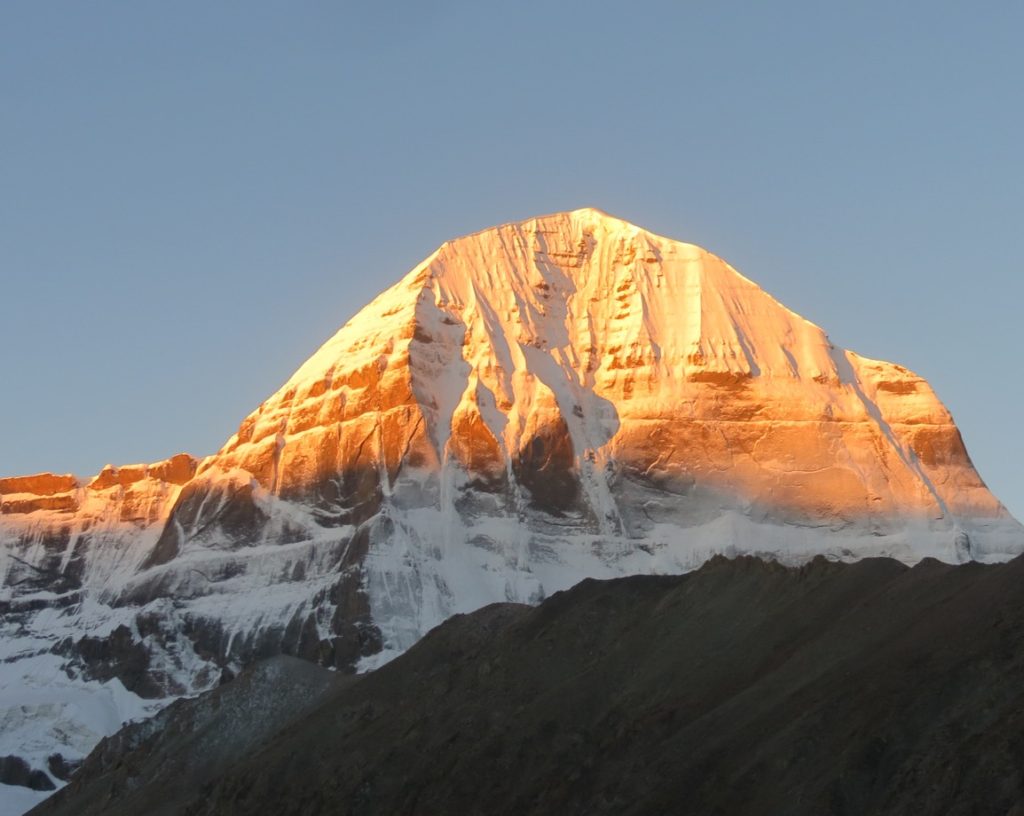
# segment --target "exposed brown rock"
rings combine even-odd
[[[79,487],[78,479],[71,475],[58,475],[50,473],[40,473],[35,475],[0,478],[0,495],[16,493],[34,494],[38,496],[50,496],[75,490]]]
[[[457,411],[453,419],[452,434],[449,444],[452,456],[477,482],[476,486],[483,490],[496,491],[503,490],[507,483],[506,459],[500,444],[484,421],[475,406],[467,406],[461,410]]]
[[[32,768],[23,758],[13,755],[0,756],[0,784],[25,787],[38,791],[50,791],[56,787],[44,771]]]
[[[557,515],[573,508],[579,498],[579,482],[575,467],[574,451],[565,420],[560,418],[538,427],[534,435],[529,438],[513,460],[512,467],[517,479],[529,492],[533,505]]]
[[[185,453],[180,453],[164,461],[149,465],[148,472],[150,477],[175,485],[183,485],[190,480],[195,474],[197,463],[195,458]]]
[[[71,513],[78,509],[78,504],[75,494],[64,494],[38,496],[27,498],[12,498],[0,497],[0,514],[27,514],[42,510],[56,511],[62,513]]]

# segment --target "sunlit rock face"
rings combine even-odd
[[[948,538],[947,558],[956,558],[955,534],[974,531],[972,555],[1000,554],[1004,539],[987,540],[984,530],[1017,527],[974,471],[952,419],[926,382],[905,369],[833,347],[822,329],[796,315],[720,259],[695,246],[663,238],[590,209],[490,229],[446,244],[351,321],[245,422],[220,453],[201,464],[200,473],[242,467],[272,494],[306,501],[327,519],[364,521],[410,492],[432,498],[417,503],[444,511],[454,505],[461,522],[475,515],[460,504],[496,509],[499,515],[529,507],[597,535],[642,539],[663,516],[686,526],[734,509],[763,521],[869,528],[875,534],[896,533],[913,520]],[[643,504],[622,499],[637,491],[658,496]],[[915,545],[900,543],[896,553],[912,560]],[[934,541],[920,544],[930,552],[943,549]]]
[[[170,459],[149,465],[107,466],[95,477],[84,482],[71,475],[41,474],[0,479],[0,559],[6,595],[20,595],[27,589],[53,590],[56,582],[65,587],[106,586],[116,571],[122,579],[139,568],[147,549],[147,541],[167,519],[182,486],[195,476],[196,460],[184,453]]]
[[[870,360],[833,346],[826,335],[704,249],[658,236],[588,208],[502,226],[446,243],[352,319],[247,419],[219,452],[198,462],[184,455],[154,465],[106,468],[91,481],[48,475],[0,479],[0,569],[8,687],[42,682],[64,703],[37,741],[72,758],[110,725],[170,697],[209,687],[256,658],[284,652],[344,669],[373,666],[403,650],[447,616],[499,600],[536,601],[587,576],[691,570],[715,553],[768,553],[790,563],[821,553],[842,559],[887,554],[912,562],[926,555],[949,561],[1004,559],[1024,550],[1024,531],[980,481],[948,412],[925,381],[898,365]],[[84,694],[110,715],[69,730],[57,714]],[[0,755],[19,753],[6,739],[0,711]]]

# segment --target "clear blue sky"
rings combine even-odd
[[[104,464],[156,460],[180,450],[208,454],[338,326],[445,239],[501,222],[588,204],[720,254],[796,311],[825,327],[837,344],[909,366],[928,378],[954,413],[981,474],[1018,516],[1024,516],[1021,345],[1024,82],[1024,6],[1018,2],[775,2],[494,3],[10,2],[0,10],[0,472],[94,472]]]

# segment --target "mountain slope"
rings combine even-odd
[[[169,814],[370,814],[462,813],[999,814],[1024,807],[1021,672],[1024,668],[1024,558],[998,566],[949,566],[929,559],[912,568],[885,558],[842,564],[818,559],[799,569],[750,559],[718,559],[685,576],[640,576],[604,582],[585,581],[534,608],[505,604],[450,619],[396,661],[331,692],[251,750],[232,757],[224,772],[178,783],[186,794]],[[154,733],[129,756],[109,747],[98,751],[71,784],[34,814],[135,814],[132,804],[160,785],[134,773],[178,761],[181,723],[201,722],[202,699],[180,704],[165,733]],[[189,760],[203,768],[203,752]]]
[[[102,776],[107,780],[116,779],[116,792],[107,785],[76,785],[68,793],[75,797],[75,811],[105,813],[112,807],[111,798],[119,800],[116,806],[126,812],[156,816],[177,813],[193,799],[198,787],[214,780],[237,763],[240,758],[271,739],[284,728],[308,714],[351,679],[295,658],[279,656],[260,662],[233,681],[194,700],[176,702],[151,719],[132,724],[102,742],[85,762],[77,775],[82,780]],[[159,742],[159,753],[148,749]]]
[[[713,554],[765,553],[794,564],[821,552],[837,559],[887,554],[910,563],[929,555],[948,561],[1004,559],[1024,550],[1024,531],[980,481],[948,412],[923,380],[903,368],[835,348],[821,329],[791,312],[720,259],[695,246],[664,238],[587,208],[506,225],[448,242],[353,318],[250,416],[217,454],[198,460],[182,455],[156,465],[108,468],[88,483],[53,474],[0,480],[0,630],[0,754],[19,754],[41,769],[52,751],[76,759],[121,722],[212,686],[258,659],[284,653],[346,670],[372,668],[399,654],[447,617],[497,601],[536,602],[585,578],[693,570]]]

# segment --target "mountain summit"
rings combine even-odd
[[[845,559],[884,554],[904,560],[1003,560],[1024,550],[1024,531],[986,488],[969,459],[952,418],[925,381],[902,367],[835,348],[820,328],[790,311],[722,260],[698,247],[658,236],[591,208],[506,224],[446,243],[353,318],[251,415],[218,453],[200,460],[183,455],[152,465],[106,468],[88,483],[50,474],[0,480],[0,556],[7,701],[28,688],[18,724],[0,712],[0,755],[22,753],[29,731],[39,752],[24,757],[38,766],[57,745],[65,757],[81,756],[113,723],[212,685],[259,658],[284,652],[343,669],[371,668],[403,651],[444,618],[497,601],[536,602],[587,577],[691,570],[715,554],[763,554],[792,563],[820,554]],[[106,713],[82,718],[83,705]]]
[[[950,415],[923,380],[905,369],[834,348],[820,328],[791,312],[720,259],[697,247],[665,239],[590,208],[498,227],[447,243],[342,328],[283,387],[244,422],[238,434],[199,470],[241,467],[276,494],[312,500],[326,512],[351,513],[353,504],[333,490],[337,474],[378,470],[381,493],[393,493],[412,470],[443,474],[435,507],[445,510],[470,489],[505,498],[501,512],[531,506],[557,517],[579,516],[593,533],[635,539],[651,530],[636,502],[622,501],[614,487],[625,478],[667,490],[672,518],[692,524],[729,508],[765,519],[849,525],[867,520],[888,532],[911,517],[953,528],[1007,515],[975,473]],[[953,537],[937,555],[970,556],[968,541],[957,554]]]

